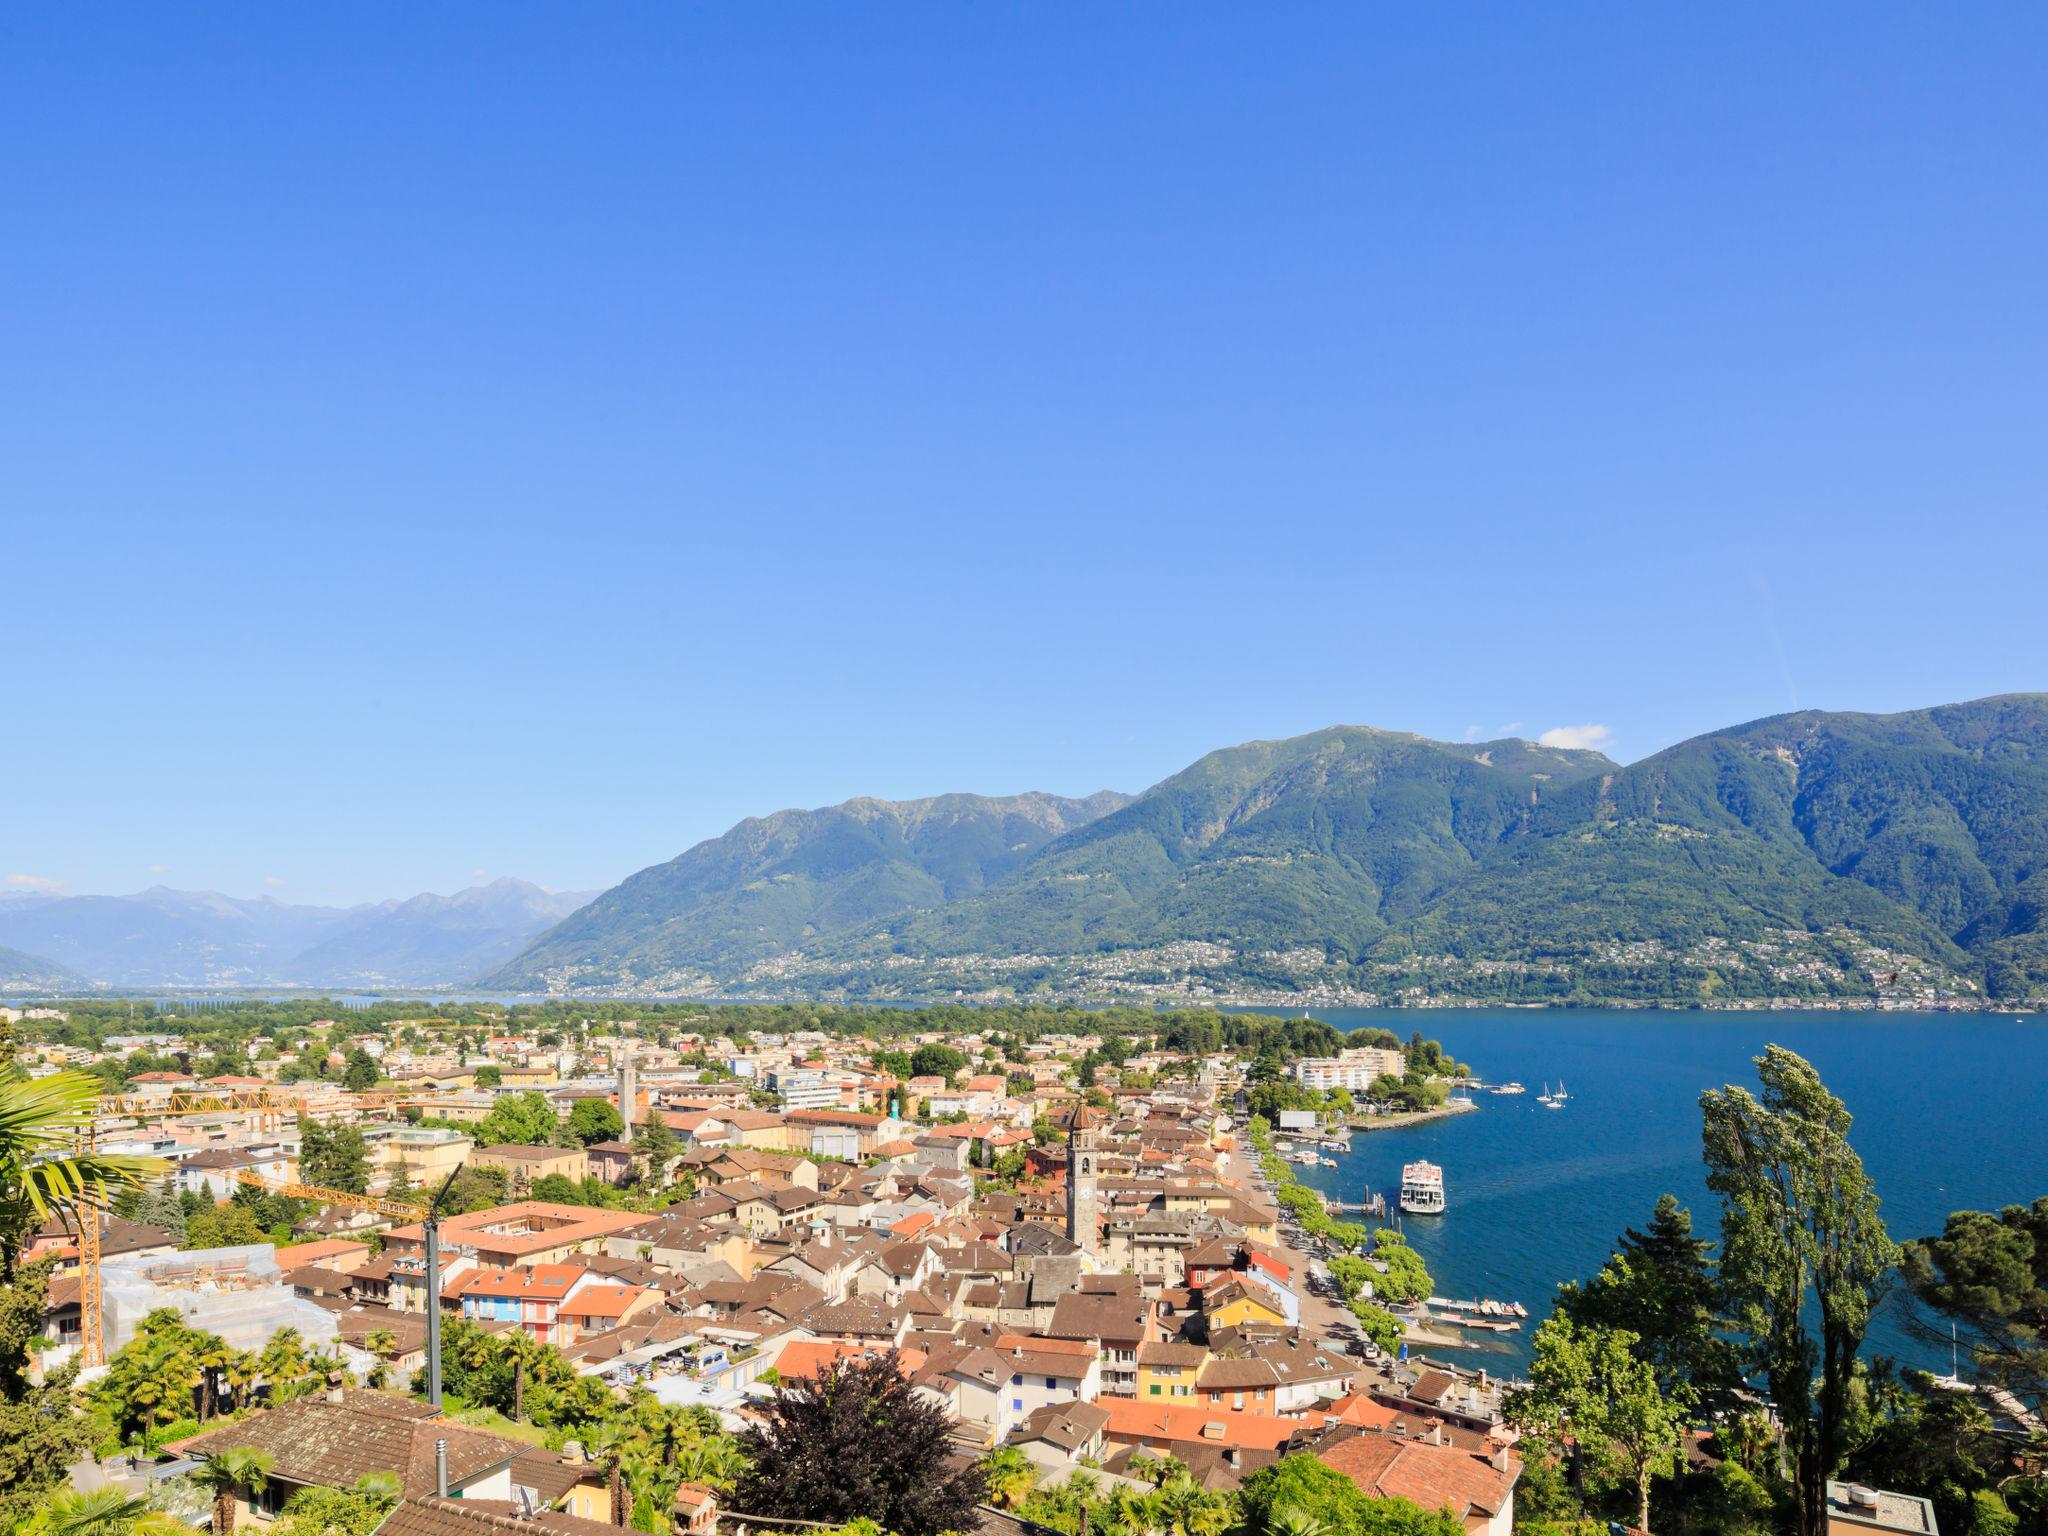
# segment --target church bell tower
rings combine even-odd
[[[1084,1102],[1079,1103],[1067,1119],[1068,1149],[1068,1168],[1066,1192],[1066,1236],[1091,1256],[1097,1255],[1100,1244],[1097,1187],[1099,1153],[1096,1144],[1096,1130],[1100,1123],[1098,1115]]]

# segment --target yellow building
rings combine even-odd
[[[1147,1342],[1140,1345],[1137,1354],[1137,1396],[1141,1399],[1191,1399],[1195,1396],[1198,1373],[1210,1356],[1205,1346],[1173,1342]]]
[[[389,1184],[402,1166],[412,1185],[435,1187],[465,1162],[474,1144],[471,1138],[447,1129],[389,1125],[368,1125],[363,1128],[370,1156],[371,1187],[378,1190]]]
[[[1249,1325],[1274,1327],[1285,1326],[1289,1321],[1276,1302],[1268,1301],[1261,1293],[1235,1278],[1221,1280],[1210,1287],[1204,1298],[1204,1312],[1211,1330]]]
[[[550,1175],[559,1174],[578,1184],[589,1176],[589,1157],[582,1147],[567,1148],[540,1146],[502,1144],[472,1150],[469,1159],[471,1166],[503,1169],[506,1174],[508,1193],[516,1198],[536,1182]]]
[[[530,1089],[556,1085],[561,1081],[560,1074],[553,1060],[537,1060],[524,1064],[501,1063],[499,1067],[502,1086],[509,1088]]]

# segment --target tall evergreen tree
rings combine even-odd
[[[1875,1191],[1847,1138],[1853,1119],[1808,1061],[1775,1044],[1756,1060],[1763,1098],[1733,1084],[1701,1095],[1708,1185],[1723,1201],[1720,1273],[1732,1323],[1746,1337],[1748,1362],[1764,1378],[1783,1424],[1794,1467],[1798,1536],[1817,1536],[1825,1527],[1825,1485],[1845,1456],[1854,1366],[1875,1305],[1900,1252],[1886,1232]]]
[[[1668,1394],[1683,1386],[1695,1393],[1708,1415],[1732,1403],[1741,1383],[1740,1362],[1733,1344],[1718,1334],[1721,1324],[1711,1242],[1694,1236],[1691,1216],[1673,1194],[1660,1196],[1647,1230],[1626,1229],[1606,1267],[1591,1281],[1560,1286],[1555,1306],[1580,1327],[1628,1331],[1637,1337],[1632,1351],[1653,1369],[1660,1389]]]

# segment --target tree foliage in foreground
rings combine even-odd
[[[1638,1530],[1650,1532],[1651,1480],[1676,1470],[1689,1417],[1697,1398],[1683,1385],[1665,1395],[1650,1364],[1636,1356],[1637,1337],[1628,1331],[1576,1327],[1568,1315],[1558,1311],[1537,1330],[1530,1386],[1510,1395],[1508,1419],[1538,1444],[1558,1448],[1569,1438],[1578,1449],[1582,1473],[1594,1482],[1626,1487],[1634,1502]]]
[[[1763,1096],[1733,1085],[1702,1094],[1703,1140],[1709,1187],[1723,1200],[1720,1278],[1731,1321],[1746,1341],[1747,1365],[1763,1379],[1782,1419],[1797,1493],[1796,1532],[1813,1536],[1824,1528],[1826,1482],[1847,1453],[1853,1370],[1872,1312],[1900,1251],[1886,1233],[1875,1190],[1847,1138],[1853,1120],[1843,1102],[1828,1092],[1810,1062],[1774,1044],[1756,1062]]]
[[[1246,1477],[1240,1490],[1241,1526],[1251,1532],[1265,1532],[1285,1528],[1285,1515],[1289,1510],[1312,1521],[1330,1536],[1462,1536],[1463,1522],[1445,1510],[1428,1511],[1405,1499],[1370,1497],[1348,1478],[1311,1455],[1297,1453]]]
[[[761,1424],[748,1430],[741,1443],[753,1465],[738,1483],[734,1508],[748,1514],[840,1524],[865,1516],[901,1536],[927,1536],[968,1527],[985,1488],[978,1467],[946,1474],[949,1422],[937,1405],[916,1398],[894,1352],[842,1362],[813,1379],[782,1386]]]

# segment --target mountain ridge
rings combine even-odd
[[[445,987],[505,958],[578,906],[591,893],[556,893],[509,876],[447,897],[430,894],[333,908],[285,902],[267,894],[249,899],[156,885],[128,895],[39,896],[0,904],[0,944],[36,957],[72,978],[104,986],[398,986]]]
[[[720,859],[780,836],[771,863],[808,872],[839,869],[849,822],[897,820],[896,802],[867,801],[749,821],[613,888],[482,981],[486,985],[679,994],[1217,999],[1349,1002],[1855,1000],[1976,1002],[2048,991],[2048,694],[2015,694],[1892,714],[1800,710],[1703,733],[1625,766],[1596,753],[1518,739],[1456,744],[1374,727],[1346,726],[1223,748],[954,885],[899,879],[876,900],[846,904],[795,877],[717,887]],[[686,905],[650,875],[688,863],[697,876]],[[723,934],[702,931],[707,905],[729,920]],[[730,919],[773,915],[740,934]]]

